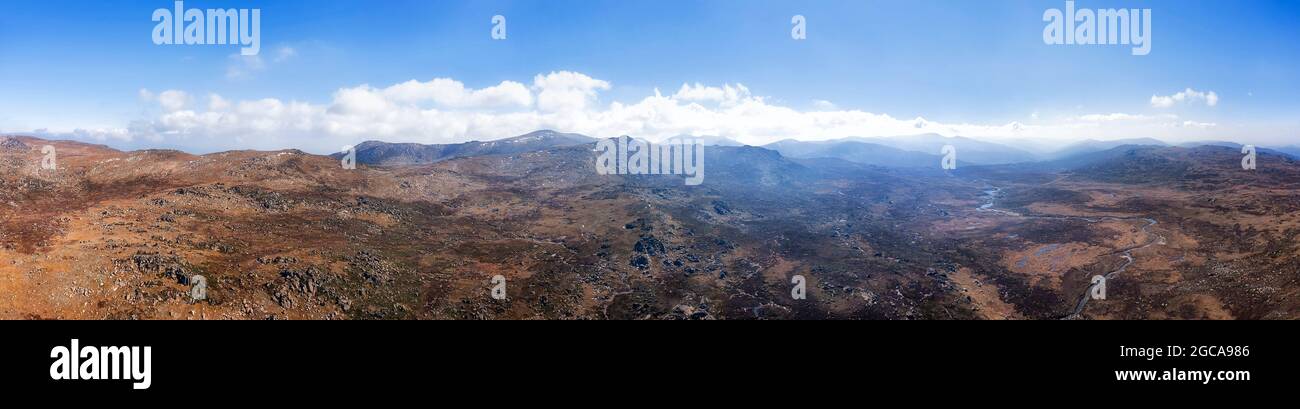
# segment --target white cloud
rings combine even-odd
[[[748,88],[742,84],[725,84],[721,87],[712,87],[703,85],[699,83],[691,84],[684,83],[680,89],[671,97],[678,101],[701,102],[713,102],[728,106],[733,106],[739,102],[753,98]]]
[[[170,112],[178,111],[184,109],[190,99],[189,95],[186,92],[177,90],[168,90],[162,92],[157,95],[157,100],[159,104],[165,111]]]
[[[518,82],[504,81],[498,85],[477,90],[467,89],[461,82],[446,78],[437,78],[427,82],[413,80],[391,86],[382,90],[383,95],[392,100],[405,103],[414,103],[429,102],[446,107],[461,108],[494,108],[527,107],[532,104],[532,95],[528,88]]]
[[[810,112],[772,103],[740,84],[715,86],[685,84],[669,97],[657,92],[638,101],[599,103],[601,92],[612,89],[611,83],[574,72],[554,72],[535,76],[531,85],[508,81],[476,90],[450,78],[403,82],[382,88],[363,85],[337,89],[329,102],[317,103],[275,99],[228,100],[217,94],[207,95],[206,111],[191,106],[186,92],[171,89],[157,94],[141,89],[163,108],[158,117],[130,124],[128,136],[141,140],[165,140],[178,146],[193,146],[196,150],[298,148],[322,154],[369,138],[394,142],[445,143],[497,139],[545,128],[602,137],[630,135],[656,140],[684,134],[724,136],[749,144],[764,144],[787,138],[818,140],[855,136],[885,136],[933,133],[1008,140],[1030,138],[1045,140],[1100,138],[1155,137],[1169,139],[1206,139],[1216,124],[1183,120],[1172,114],[1152,115],[1116,113],[1055,117],[1040,116],[1029,124],[1014,121],[998,124],[949,123],[920,117],[898,118],[885,114],[843,109],[818,103]]]
[[[209,100],[208,105],[210,111],[224,111],[230,109],[230,102],[219,95],[215,94],[209,94]]]
[[[1205,129],[1217,127],[1217,123],[1212,123],[1189,121],[1184,121],[1181,125],[1182,127],[1195,128]]]
[[[833,111],[839,109],[835,104],[829,101],[825,100],[813,100],[813,108],[818,110],[825,111]]]
[[[539,74],[534,79],[533,89],[538,92],[537,97],[537,108],[543,112],[570,112],[583,110],[596,99],[598,91],[608,90],[612,87],[608,82],[592,78],[584,74],[565,71],[553,72],[545,75]]]
[[[1203,92],[1194,90],[1190,87],[1185,90],[1169,96],[1163,96],[1153,95],[1150,100],[1151,106],[1158,108],[1169,108],[1179,104],[1188,103],[1203,103],[1207,106],[1212,107],[1216,107],[1219,101],[1219,97],[1217,93],[1213,91]]]
[[[1116,113],[1108,114],[1090,114],[1073,117],[1074,120],[1086,122],[1104,122],[1127,121],[1139,121],[1166,120],[1177,119],[1177,115],[1168,114],[1155,116],[1138,114]]]

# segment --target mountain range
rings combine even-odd
[[[850,140],[845,140],[814,142],[807,142],[792,140],[783,140],[763,146],[764,148],[774,150],[785,156],[804,159],[833,158],[863,164],[891,167],[928,167],[941,162],[941,155],[909,151],[879,144]]]
[[[485,142],[475,141],[453,144],[390,143],[377,141],[366,141],[354,147],[358,163],[380,166],[393,166],[434,163],[454,158],[488,155],[513,154],[538,151],[550,148],[594,143],[597,139],[578,134],[563,133],[547,130],[540,130],[526,134],[509,138]],[[337,153],[333,157],[340,158],[345,154]]]
[[[951,137],[933,134],[872,138],[857,138],[863,141],[876,143],[907,151],[939,154],[945,146],[951,145],[956,149],[958,161],[979,165],[989,165],[1030,162],[1038,159],[1035,155],[1024,150],[996,143],[983,141],[959,136]]]
[[[357,153],[362,166],[344,170],[338,158],[295,151],[236,151],[197,155],[172,150],[119,151],[105,146],[25,137],[0,137],[0,260],[0,318],[237,319],[1296,319],[1300,306],[1294,274],[1300,267],[1300,161],[1261,149],[1256,170],[1242,169],[1240,149],[1214,145],[1082,144],[1073,155],[1033,162],[1011,162],[1016,151],[932,137],[917,150],[939,141],[956,142],[1002,163],[940,171],[936,155],[860,140],[782,143],[767,147],[713,145],[705,148],[705,183],[687,187],[677,175],[599,175],[594,170],[594,138],[541,131],[501,141],[445,145],[368,143]],[[1108,298],[1083,302],[1096,275],[1107,275]],[[57,169],[41,167],[46,144],[57,149]],[[794,277],[806,279],[806,299],[791,298]],[[208,283],[208,298],[190,297],[198,275]],[[508,283],[504,300],[490,296],[498,276]]]
[[[857,137],[820,141],[784,140],[761,146],[791,158],[802,159],[832,158],[862,164],[890,167],[931,167],[940,161],[943,147],[950,145],[956,148],[958,164],[962,166],[1049,162],[1095,152],[1101,152],[1124,146],[1171,146],[1161,141],[1150,138],[1107,140],[1083,140],[1055,150],[1031,152],[1002,144],[963,137],[950,137],[934,134],[907,136],[863,138]],[[581,145],[595,142],[597,138],[579,134],[541,130],[522,135],[488,142],[476,141],[453,144],[392,143],[377,141],[367,141],[355,146],[358,163],[376,166],[395,166],[434,163],[454,158],[491,155],[507,155],[538,151],[558,147]],[[739,147],[746,145],[731,139],[717,136],[682,136],[675,137],[699,139],[705,146]],[[1241,144],[1219,141],[1183,142],[1180,147],[1217,146],[1240,148]],[[1263,151],[1300,157],[1300,147],[1277,149],[1259,148]],[[340,158],[344,155],[335,153],[331,157]]]

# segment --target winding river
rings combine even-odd
[[[1157,220],[1145,217],[1121,217],[1107,216],[1097,217],[1075,216],[1041,215],[1023,215],[1016,212],[995,208],[995,202],[1002,189],[998,187],[990,187],[985,193],[986,202],[978,207],[978,211],[995,213],[1012,217],[1031,219],[1047,219],[1080,220],[1090,223],[1096,223],[1102,221],[1143,221],[1147,223],[1140,229],[1147,237],[1154,237],[1146,243],[1116,250],[1105,255],[1118,255],[1125,259],[1125,263],[1117,269],[1103,275],[1107,281],[1111,280],[1115,275],[1123,272],[1135,262],[1133,252],[1156,245],[1164,245],[1166,242],[1165,238],[1157,233],[1151,232],[1150,228],[1158,224]],[[1083,294],[1070,314],[1059,319],[1066,320],[1078,319],[1090,298],[1090,294],[1098,284],[1092,284]]]

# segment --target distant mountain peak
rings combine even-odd
[[[393,143],[378,141],[366,141],[356,146],[357,162],[363,164],[389,166],[433,163],[456,158],[490,155],[504,155],[538,151],[556,147],[579,145],[594,142],[596,139],[580,134],[555,132],[551,130],[540,130],[519,136],[489,141],[472,141],[454,144]],[[342,154],[335,154],[336,158]]]
[[[920,152],[907,151],[888,146],[851,139],[831,141],[823,141],[807,142],[787,139],[763,146],[777,152],[786,157],[802,159],[832,158],[862,164],[891,167],[915,167],[938,166],[940,159],[939,155]]]
[[[1025,150],[1002,144],[961,136],[947,136],[934,133],[871,138],[850,138],[858,141],[879,144],[907,151],[934,155],[939,154],[945,145],[951,145],[956,148],[959,161],[980,165],[987,165],[1032,162],[1040,159],[1035,155]]]
[[[1165,147],[1169,145],[1162,141],[1152,138],[1131,138],[1127,139],[1104,140],[1089,139],[1071,144],[1052,153],[1052,157],[1058,159],[1065,158],[1092,153],[1106,151],[1125,146],[1142,147],[1146,146],[1151,147]]]
[[[697,140],[705,146],[727,146],[734,147],[747,146],[744,144],[729,138],[720,136],[712,136],[704,135],[700,136],[686,135],[679,135],[668,139],[669,140],[675,140],[679,139],[684,140]]]

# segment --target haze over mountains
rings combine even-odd
[[[1054,150],[1021,149],[1003,144],[962,137],[950,137],[934,134],[887,137],[856,137],[822,141],[784,140],[761,146],[791,158],[802,159],[832,158],[855,163],[888,167],[931,167],[942,159],[941,152],[944,146],[951,145],[956,148],[959,166],[1007,164],[1054,161],[1090,153],[1106,151],[1123,146],[1144,146],[1163,147],[1171,145],[1153,138],[1106,140],[1086,140],[1070,144]],[[578,134],[541,130],[524,135],[493,141],[476,141],[454,144],[391,143],[379,141],[368,141],[356,146],[357,162],[370,165],[393,166],[433,163],[460,157],[525,153],[556,147],[580,145],[595,142],[597,138]],[[745,144],[723,137],[682,135],[676,138],[698,139],[706,146],[740,147]],[[1240,149],[1240,144],[1218,141],[1180,143],[1180,147],[1220,146]],[[1293,147],[1288,149],[1262,150],[1294,156],[1300,154],[1300,148]],[[333,154],[338,159],[343,154]]]
[[[103,146],[23,137],[0,139],[0,260],[0,317],[47,318],[405,319],[409,318],[694,319],[821,319],[1300,318],[1300,288],[1293,276],[1300,263],[1300,160],[1262,149],[1256,170],[1242,170],[1240,149],[1213,144],[1191,147],[1124,144],[1100,151],[1107,143],[1080,144],[1072,156],[1038,161],[939,168],[938,156],[865,141],[793,142],[767,147],[713,145],[705,148],[705,184],[687,187],[673,175],[598,175],[594,170],[594,138],[542,131],[500,141],[444,145],[367,143],[356,170],[343,169],[338,159],[295,151],[237,151],[198,155],[165,150],[123,152]],[[1109,298],[1079,306],[1095,275],[1109,275]],[[209,280],[209,300],[190,300],[187,289],[196,274]],[[509,281],[507,300],[489,298],[491,280],[499,274]],[[808,278],[808,300],[789,298],[794,275]],[[41,168],[44,145],[58,148],[58,169]],[[977,144],[983,154],[1024,155],[1017,150]]]
[[[359,163],[388,166],[433,163],[449,159],[460,157],[502,154],[512,154],[537,151],[555,147],[578,145],[595,142],[596,139],[578,134],[562,133],[546,130],[540,130],[524,135],[487,142],[473,141],[455,144],[438,144],[428,145],[412,143],[390,143],[378,141],[367,141],[355,146],[357,160]],[[335,153],[333,157],[341,157],[342,153]]]
[[[1109,140],[1103,141],[1090,139],[1074,143],[1047,155],[1047,158],[1058,159],[1076,155],[1103,151],[1126,145],[1139,146],[1168,146],[1166,143],[1152,138],[1140,138],[1136,139],[1127,139]]]
[[[824,158],[835,158],[857,163],[890,167],[932,167],[941,160],[937,149],[931,154],[900,149],[884,145],[853,140],[846,140],[811,142],[806,142],[791,140],[784,140],[763,146],[765,148],[777,151],[783,155],[793,158],[809,159]]]

